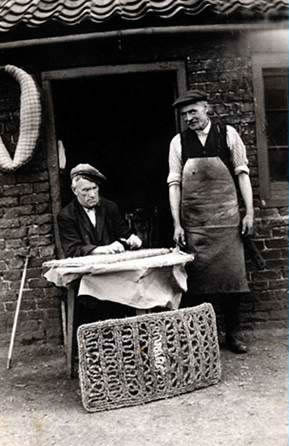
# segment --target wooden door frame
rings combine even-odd
[[[187,87],[186,78],[186,70],[184,61],[172,61],[170,62],[161,62],[121,65],[109,65],[71,68],[59,70],[46,71],[41,73],[44,109],[44,143],[47,148],[47,162],[50,185],[50,193],[54,228],[56,251],[59,258],[63,257],[61,246],[57,221],[57,216],[61,209],[61,196],[59,170],[58,151],[56,135],[54,108],[51,85],[51,81],[56,81],[75,79],[79,78],[123,74],[158,72],[174,72],[176,75],[176,86],[175,97],[185,92]],[[177,113],[175,116],[177,129],[179,126]]]

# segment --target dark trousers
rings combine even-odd
[[[78,324],[90,323],[92,322],[110,319],[130,317],[131,316],[135,316],[135,311],[134,309],[124,305],[108,301],[102,301],[90,296],[79,296],[77,299],[77,314]]]
[[[226,336],[227,337],[233,336],[237,335],[240,329],[240,307],[241,293],[227,293],[211,295],[209,294],[199,294],[187,293],[183,296],[181,304],[181,308],[188,307],[192,307],[203,303],[208,302],[212,304],[217,315],[222,313],[224,322],[224,328]]]

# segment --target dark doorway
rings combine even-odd
[[[90,163],[104,173],[108,180],[102,195],[117,202],[125,215],[131,215],[136,211],[145,218],[151,215],[154,227],[153,246],[172,246],[172,226],[169,208],[167,184],[169,143],[176,130],[172,104],[176,87],[176,76],[174,72],[145,72],[80,78],[69,80],[53,81],[52,86],[55,114],[57,140],[62,140],[66,151],[67,164],[62,176],[62,204],[64,205],[72,198],[69,176],[70,169],[78,163]]]

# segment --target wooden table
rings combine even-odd
[[[46,271],[44,277],[57,286],[67,287],[66,335],[67,374],[73,377],[73,362],[76,346],[75,302],[78,295],[89,295],[101,300],[105,300],[120,303],[135,308],[138,315],[157,306],[169,309],[178,309],[182,294],[187,289],[185,264],[194,260],[194,255],[170,249],[144,249],[141,250],[117,254],[90,256],[45,262],[43,266]]]

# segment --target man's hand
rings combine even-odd
[[[100,246],[94,249],[91,253],[92,254],[107,254],[120,253],[125,251],[124,247],[120,242],[116,241],[108,245]]]
[[[177,245],[181,247],[186,245],[185,234],[184,229],[179,225],[177,226],[175,226],[173,239]]]
[[[133,234],[131,234],[129,238],[125,240],[130,249],[139,249],[142,245],[142,241],[137,235]]]
[[[242,220],[242,230],[241,228],[242,235],[247,236],[253,235],[254,231],[254,219],[252,215],[248,214],[246,214],[244,218]]]

